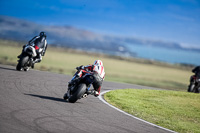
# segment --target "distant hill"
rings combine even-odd
[[[45,31],[47,34],[49,44],[58,46],[62,46],[67,47],[79,49],[91,51],[95,51],[103,53],[118,55],[123,55],[136,56],[136,54],[130,51],[127,47],[127,45],[145,45],[155,47],[173,48],[178,49],[184,49],[177,43],[172,43],[159,41],[145,40],[135,38],[127,37],[121,37],[105,35],[101,35],[87,30],[79,29],[74,27],[68,26],[50,26],[42,25],[20,19],[15,18],[6,16],[1,16],[0,14],[0,38],[3,39],[16,40],[23,41],[27,41],[36,35],[38,35],[40,31]],[[190,49],[193,50],[195,49]]]

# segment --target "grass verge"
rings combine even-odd
[[[121,90],[117,90],[111,91],[105,94],[104,97],[106,101],[120,109],[123,110],[128,113],[145,120],[163,127],[173,130],[177,132],[186,133],[200,133],[200,103],[199,101],[200,95],[192,93],[176,91],[167,91],[139,89],[125,89]]]

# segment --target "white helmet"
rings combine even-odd
[[[101,66],[103,66],[103,62],[100,60],[95,60],[94,65]]]
[[[103,65],[103,62],[100,60],[96,60],[94,63],[94,69],[93,70],[98,73],[98,74],[104,81],[105,73]]]

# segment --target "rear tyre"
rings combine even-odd
[[[78,88],[77,89],[69,99],[69,102],[74,103],[80,98],[81,98],[86,91],[86,85],[84,84],[79,84]]]

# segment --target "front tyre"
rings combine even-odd
[[[68,102],[74,103],[80,98],[81,98],[86,91],[86,85],[81,83],[82,84],[79,84],[77,89],[68,100],[70,101]]]
[[[22,69],[21,65],[20,64],[19,62],[16,67],[16,70],[21,71]]]
[[[200,93],[200,86],[197,90],[197,93]]]
[[[65,93],[63,97],[64,100],[67,100],[69,98],[67,93]]]
[[[24,68],[25,67],[27,62],[28,62],[29,58],[29,56],[22,56],[19,61],[16,67],[16,70],[21,71],[23,67]]]
[[[193,83],[191,83],[188,88],[188,92],[195,92],[194,87],[195,89],[195,84]]]

